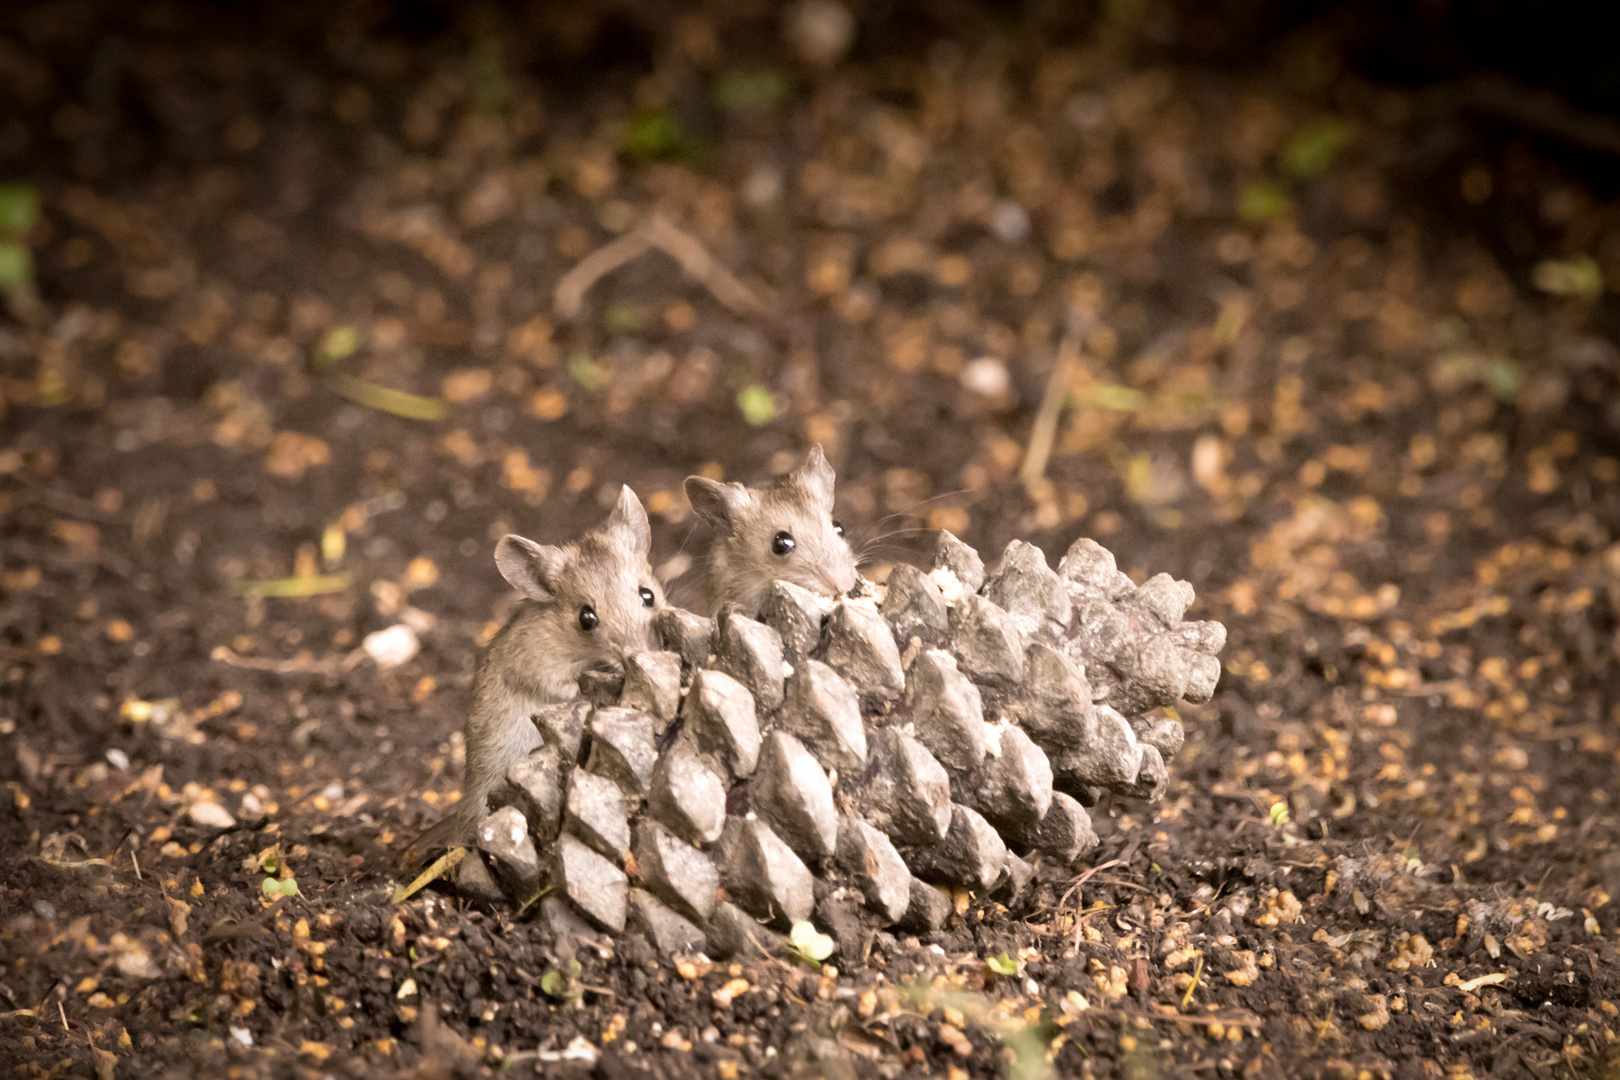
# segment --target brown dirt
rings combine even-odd
[[[778,41],[775,15],[736,4],[708,15],[538,4],[533,14],[285,4],[245,25],[201,6],[44,3],[9,8],[0,29],[0,175],[39,186],[38,309],[0,322],[0,1054],[18,1076],[470,1074],[497,1066],[589,1075],[589,1064],[548,1060],[580,1038],[603,1076],[992,1076],[1019,1028],[1067,1075],[1616,1076],[1620,869],[1612,795],[1620,753],[1620,423],[1615,291],[1558,290],[1573,272],[1620,282],[1620,214],[1579,158],[1339,71],[1307,35],[1254,75],[1151,65],[1132,25],[1106,23],[1073,40],[1023,16],[964,11],[932,48],[884,23],[831,75],[800,68]],[[1187,577],[1232,635],[1216,701],[1183,713],[1190,735],[1163,806],[1105,805],[1091,868],[1050,868],[1017,911],[975,902],[932,939],[880,937],[865,968],[817,974],[779,963],[676,967],[635,939],[580,955],[579,998],[553,1001],[538,984],[557,964],[529,923],[430,892],[394,908],[390,852],[455,792],[459,723],[475,649],[509,604],[488,552],[506,530],[554,541],[592,522],[624,481],[651,505],[660,557],[679,570],[688,528],[678,482],[693,470],[762,477],[817,440],[830,449],[850,531],[871,541],[874,574],[947,526],[990,553],[1017,535],[1057,552],[1081,534],[1110,546],[1130,573]],[[554,318],[551,289],[580,258],[655,206],[769,301],[770,315],[738,315],[657,254],[599,282],[578,324]],[[1027,492],[1016,473],[1065,328],[1086,333],[1045,478]],[[446,419],[412,420],[338,396],[333,372],[446,401]],[[405,619],[419,626],[422,652],[389,672],[354,653],[365,635]],[[777,416],[752,426],[736,403],[749,385],[773,392]],[[287,580],[317,596],[256,597],[240,583]],[[1004,394],[967,389],[961,373],[971,372],[1008,376]],[[189,813],[213,802],[235,819],[221,830]],[[263,885],[289,874],[299,894],[273,903]]]

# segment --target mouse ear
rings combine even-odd
[[[722,535],[730,535],[734,530],[737,519],[749,499],[746,489],[740,485],[722,483],[697,476],[689,476],[685,482],[685,492],[692,507],[698,517]]]
[[[612,533],[644,560],[649,553],[651,537],[648,519],[642,503],[632,490],[626,485],[621,488],[621,492],[613,511],[605,524],[604,531]]]
[[[835,476],[833,469],[827,461],[820,445],[816,444],[811,450],[805,463],[792,474],[793,481],[813,498],[819,500],[830,512],[833,504]]]
[[[543,602],[550,601],[557,591],[557,581],[567,557],[561,548],[543,546],[518,535],[508,534],[498,541],[495,552],[495,561],[502,575],[518,592],[531,599]]]

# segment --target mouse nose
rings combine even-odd
[[[835,567],[822,575],[823,581],[827,588],[836,596],[843,596],[852,590],[856,583],[856,571],[853,565]]]

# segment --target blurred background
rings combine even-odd
[[[1116,808],[1104,851],[1170,870],[1178,899],[1253,855],[1255,828],[1336,857],[1355,844],[1457,870],[1448,904],[1523,890],[1566,910],[1612,925],[1619,573],[1620,66],[1599,4],[1107,0],[1103,2],[281,3],[271,4],[8,2],[0,18],[0,773],[22,800],[6,827],[19,850],[71,832],[97,851],[139,834],[143,861],[167,850],[135,808],[101,811],[97,798],[142,775],[166,812],[211,800],[242,821],[270,813],[313,847],[309,875],[377,874],[382,850],[454,795],[462,711],[474,656],[510,607],[490,551],[509,530],[556,543],[599,521],[623,482],[644,498],[673,599],[700,604],[684,476],[765,480],[820,443],[839,473],[840,514],[876,578],[950,528],[991,557],[1016,536],[1057,557],[1078,535],[1097,538],[1137,580],[1163,570],[1188,580],[1232,633],[1217,701],[1184,714],[1191,735],[1154,840],[1137,831],[1153,812]],[[1607,971],[1558,1021],[1572,1030],[1614,977]],[[1280,1018],[1316,989],[1248,1002]],[[1342,896],[1317,914],[1365,928]],[[1484,1045],[1435,1053],[1490,1065]]]

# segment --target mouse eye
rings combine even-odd
[[[588,632],[593,630],[599,625],[599,618],[593,606],[587,604],[581,607],[578,616],[578,623],[582,631]]]
[[[648,587],[642,586],[638,590],[643,606],[650,608],[654,606],[655,600],[655,596],[652,590]]]
[[[835,519],[832,523],[834,534],[840,537],[844,536],[844,528],[841,522]]]
[[[784,530],[775,534],[772,543],[772,552],[779,556],[785,556],[794,551],[796,544],[794,537],[788,532]]]

